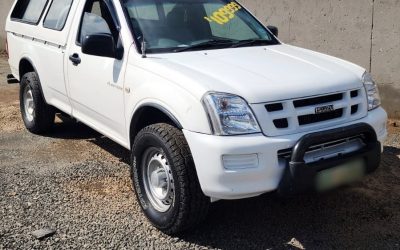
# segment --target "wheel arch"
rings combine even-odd
[[[174,126],[179,129],[183,129],[183,127],[177,118],[167,109],[159,104],[155,103],[146,103],[140,105],[136,110],[133,115],[131,119],[129,130],[130,146],[132,144],[138,132],[145,127],[157,123],[166,123]]]
[[[31,59],[27,57],[24,57],[20,59],[18,68],[19,72],[19,76],[21,80],[22,78],[22,76],[27,73],[30,72],[35,72],[37,75],[37,71]]]
[[[45,96],[43,92],[42,85],[41,86],[40,76],[32,60],[29,58],[25,56],[20,59],[18,68],[20,80],[20,82],[22,81],[22,77],[27,73],[32,72],[36,73],[39,80],[39,85],[41,94],[47,104],[47,102]]]

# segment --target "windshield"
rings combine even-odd
[[[230,47],[249,46],[271,45],[279,43],[269,31],[262,25],[249,13],[235,1],[219,0],[123,0],[124,6],[129,17],[136,42],[141,43],[145,40],[147,53],[174,52],[179,52],[189,50],[213,49]]]

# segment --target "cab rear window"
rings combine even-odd
[[[38,24],[40,20],[48,1],[49,0],[18,0],[13,11],[11,15],[11,19],[28,23],[33,24]]]
[[[60,31],[63,29],[69,14],[71,6],[73,2],[73,0],[53,0],[50,7],[48,12],[44,20],[43,25],[46,28],[52,29]]]

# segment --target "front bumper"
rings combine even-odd
[[[239,199],[257,196],[264,193],[277,190],[283,178],[287,163],[278,159],[278,151],[286,149],[293,148],[306,133],[295,134],[276,137],[267,137],[261,134],[238,136],[229,136],[225,137],[201,134],[184,130],[184,133],[190,147],[194,160],[200,184],[204,194],[214,199]],[[387,117],[386,113],[381,107],[369,112],[365,118],[339,126],[330,129],[349,126],[356,124],[363,123],[368,124],[374,131],[378,141],[382,146],[387,134],[386,125]],[[225,168],[224,163],[223,156],[236,156],[239,161],[241,156],[245,157],[256,155],[256,162],[253,167],[229,169]],[[314,132],[323,132],[325,128]]]
[[[315,189],[315,181],[319,172],[342,165],[346,163],[359,159],[363,161],[365,165],[364,174],[368,174],[373,172],[379,167],[381,152],[381,144],[377,139],[376,133],[370,125],[361,123],[325,131],[308,134],[301,138],[294,147],[291,157],[288,161],[277,192],[283,195],[292,195],[306,191]],[[350,138],[359,135],[365,145],[363,147],[350,153],[340,154],[332,158],[324,159],[311,163],[306,163],[305,159],[306,151],[313,145],[325,142],[337,141],[346,138]]]

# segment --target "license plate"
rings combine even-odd
[[[316,187],[318,191],[327,191],[340,186],[352,183],[359,180],[363,178],[365,174],[365,163],[363,159],[356,159],[343,164],[336,167],[321,171],[317,174],[316,183]]]

